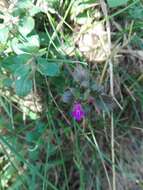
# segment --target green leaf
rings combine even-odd
[[[52,62],[48,62],[46,59],[42,58],[38,58],[38,70],[42,75],[49,76],[53,76],[51,77],[56,76],[59,74],[59,65],[56,63]]]
[[[14,63],[17,64],[25,64],[31,59],[31,55],[23,54],[19,55],[16,55],[14,58]]]
[[[6,87],[10,88],[12,86],[13,80],[9,78],[7,78],[3,80],[3,86]]]
[[[32,80],[30,80],[28,75],[25,75],[23,76],[19,79],[15,81],[16,93],[18,96],[25,96],[29,94],[31,92],[32,88]]]
[[[4,44],[7,42],[9,31],[7,27],[4,27],[0,29],[0,41],[3,45]]]
[[[138,19],[143,20],[143,9],[142,4],[138,4],[133,6],[129,9],[129,17],[133,19],[140,20]]]
[[[127,0],[107,0],[109,7],[115,7],[123,5],[127,3],[129,1]]]
[[[38,132],[40,136],[44,131],[46,127],[46,124],[41,121],[42,120],[37,120],[36,123],[36,128],[37,134]]]
[[[76,15],[75,22],[81,25],[88,23],[91,23],[93,19],[94,18],[89,17],[86,13],[83,13],[79,14],[77,17]]]
[[[91,5],[95,3],[95,0],[77,0],[73,2],[71,9],[71,19],[76,21],[77,20],[77,16],[80,14],[85,12],[86,11],[88,10],[86,9],[91,9]]]
[[[35,141],[36,142],[37,141],[39,137],[39,133],[36,132],[38,131],[33,131],[35,132],[29,132],[26,136],[26,140],[29,142],[34,142]]]
[[[20,0],[22,1],[18,1],[17,4],[18,9],[27,9],[31,7],[33,5],[31,1],[29,0]]]
[[[27,37],[25,41],[19,42],[20,41],[16,38],[13,39],[11,43],[11,46],[13,50],[16,54],[24,54],[26,53],[30,54],[37,53],[39,49],[40,44],[39,40],[39,36],[37,35],[31,35],[33,36]]]
[[[31,151],[28,152],[29,158],[33,161],[35,161],[39,159],[39,149],[35,149],[37,150]],[[32,188],[33,188],[33,187],[32,186]]]
[[[30,69],[30,64],[26,64],[31,58],[31,56],[26,54],[24,54],[22,55],[10,56],[3,60],[2,64],[1,65],[6,71],[10,72],[17,77],[20,76],[22,76],[29,73]]]
[[[33,5],[31,9],[30,10],[29,14],[31,15],[29,16],[35,16],[36,14],[41,12],[41,9],[40,8]]]
[[[20,76],[21,77],[27,74],[29,74],[30,69],[29,66],[30,65],[24,65],[26,64],[22,65],[24,64],[19,64],[15,70],[14,75],[16,77]]]
[[[35,25],[34,20],[32,17],[24,17],[24,18],[20,20],[19,27],[18,26],[19,31],[23,36],[27,36],[34,28]]]

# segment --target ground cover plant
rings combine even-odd
[[[18,0],[0,0],[0,190],[143,190],[143,184],[143,100],[143,36],[142,32],[143,24],[143,2],[138,0]]]

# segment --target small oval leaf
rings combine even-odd
[[[24,36],[26,36],[33,30],[35,25],[34,20],[32,17],[24,17],[24,18],[20,20],[19,27],[20,28],[18,28],[20,33]]]
[[[46,59],[42,58],[38,58],[38,70],[42,75],[49,76],[54,77],[52,76],[57,76],[59,73],[59,65],[56,63],[52,62],[48,62]]]
[[[28,75],[24,75],[26,76],[23,76],[19,79],[15,81],[16,93],[18,96],[26,96],[27,95],[31,92],[32,88],[32,80],[30,80]]]

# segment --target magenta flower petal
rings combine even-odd
[[[74,104],[72,111],[72,116],[75,120],[80,121],[85,117],[85,113],[83,108],[81,104],[79,103],[75,103],[77,104]]]

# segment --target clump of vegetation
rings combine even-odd
[[[3,0],[0,3],[0,120],[0,190],[35,190],[39,189],[48,190],[98,190],[107,189],[112,190],[143,189],[142,150],[143,102],[143,38],[142,34],[143,4],[138,0],[71,0]]]

